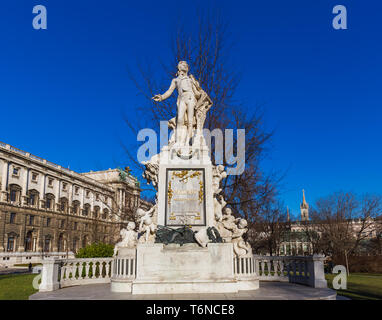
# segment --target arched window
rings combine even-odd
[[[64,237],[62,233],[61,233],[58,238],[57,244],[58,252],[63,252],[65,250],[64,245]]]
[[[72,213],[76,215],[80,214],[79,213],[80,207],[80,202],[78,200],[74,200],[76,201],[73,201],[72,206]]]
[[[73,238],[72,250],[75,254],[77,252],[78,238],[76,237]]]
[[[93,216],[95,219],[99,218],[100,211],[100,207],[99,206],[95,206],[93,210]]]
[[[108,218],[109,210],[106,208],[103,210],[102,219],[106,220]]]
[[[44,252],[50,252],[51,242],[51,237],[50,235],[46,235],[44,241]]]
[[[38,207],[39,197],[39,193],[38,191],[33,189],[28,191],[28,204],[33,207]]]
[[[32,231],[28,231],[26,235],[25,242],[25,251],[32,251],[33,249],[33,238]]]
[[[9,201],[12,202],[16,203],[20,202],[21,196],[21,187],[15,184],[11,184],[9,187]]]
[[[53,194],[48,193],[48,194],[45,195],[45,208],[49,210],[54,210],[55,200],[55,198]]]
[[[68,199],[64,197],[63,196],[60,200],[60,211],[66,213],[68,212]]]
[[[8,234],[7,247],[7,252],[11,252],[15,251],[16,240],[17,236],[14,232],[12,232]]]
[[[85,204],[83,210],[83,216],[89,216],[90,212],[90,204]]]

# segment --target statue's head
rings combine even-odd
[[[224,214],[229,215],[233,214],[232,213],[232,211],[229,207],[225,207],[224,210]]]
[[[136,215],[139,217],[141,217],[145,215],[146,213],[146,211],[142,210],[144,209],[138,208],[136,211]]]
[[[127,229],[130,230],[134,230],[136,225],[135,224],[134,222],[130,221],[127,226]]]
[[[189,70],[189,66],[187,62],[185,61],[179,61],[178,65],[177,69],[178,67],[178,72],[183,71],[188,72]]]
[[[241,229],[242,229],[246,228],[248,224],[246,220],[244,219],[240,219],[238,223],[238,227]]]
[[[223,172],[224,170],[224,166],[222,165],[218,165],[217,168],[220,172]]]

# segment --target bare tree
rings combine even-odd
[[[311,215],[312,221],[306,225],[306,229],[307,233],[318,235],[312,243],[314,247],[314,252],[322,252],[327,255],[332,257],[336,263],[347,263],[347,259],[351,255],[357,254],[361,244],[365,239],[370,239],[375,232],[376,223],[376,219],[382,212],[381,196],[369,195],[358,197],[351,192],[347,193],[339,192],[317,201],[316,206],[312,211]]]
[[[285,234],[289,232],[290,226],[285,209],[279,202],[269,201],[256,217],[255,222],[252,223],[252,228],[250,228],[249,240],[254,252],[258,254],[265,254],[274,255],[279,253],[281,244],[284,238]]]
[[[158,93],[165,91],[170,81],[175,75],[178,61],[185,60],[189,62],[191,72],[199,82],[201,86],[208,94],[212,100],[213,105],[206,118],[205,127],[211,130],[218,128],[236,128],[245,129],[245,172],[240,175],[229,175],[223,182],[223,193],[228,206],[232,207],[236,215],[240,215],[248,220],[250,226],[254,224],[257,215],[261,215],[268,202],[274,200],[277,193],[276,186],[279,181],[274,174],[266,175],[261,167],[261,160],[265,157],[267,144],[272,134],[264,129],[261,108],[257,107],[252,107],[250,112],[242,105],[236,102],[234,98],[239,79],[238,73],[230,66],[228,57],[233,44],[229,41],[228,25],[218,20],[203,17],[199,15],[198,30],[194,32],[188,32],[181,28],[174,36],[173,45],[173,55],[169,63],[161,63],[167,79],[158,79],[159,72],[152,72],[150,64],[140,67],[138,75],[130,71],[130,77],[144,98],[144,102],[139,110],[145,115],[139,118],[149,121],[143,127],[158,128],[159,121],[172,119],[176,112],[176,104],[174,96],[158,104],[150,98]],[[136,160],[136,154],[131,152],[132,148],[124,146],[131,161],[143,171],[143,167]],[[138,130],[138,126],[126,117],[126,123],[134,133]],[[217,159],[212,151],[211,158],[213,163],[217,165]],[[215,150],[215,140],[211,139],[211,150]],[[230,166],[224,158],[222,165]],[[234,147],[237,143],[237,138],[234,134]]]

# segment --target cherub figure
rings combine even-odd
[[[130,223],[129,221],[126,230],[125,228],[121,229],[120,234],[123,240],[119,242],[115,245],[114,250],[114,256],[116,256],[120,248],[132,248],[136,246],[137,242],[137,237],[138,235],[136,231],[134,231],[135,227],[136,227],[135,223],[131,221]]]
[[[146,211],[140,208],[138,208],[136,213],[137,213],[139,221],[139,225],[138,230],[142,235],[140,236],[139,241],[141,243],[151,243],[155,241],[155,233],[157,229],[157,227],[153,220],[155,219],[154,214],[156,211],[157,205],[154,205],[150,210]]]
[[[246,220],[241,218],[236,218],[237,227],[232,234],[232,238],[233,248],[236,255],[239,256],[247,254],[251,249],[250,245],[243,238],[243,236],[248,230],[247,226],[248,224]]]
[[[223,196],[221,194],[219,197],[219,201],[217,197],[214,197],[214,210],[215,220],[218,222],[222,220],[223,218],[223,209],[226,205],[226,201],[225,201]]]
[[[222,190],[220,187],[220,183],[222,179],[227,177],[227,174],[225,170],[224,172],[224,167],[223,165],[219,165],[217,166],[213,166],[213,173],[212,171],[213,177],[212,182],[213,190],[214,194],[219,194]]]

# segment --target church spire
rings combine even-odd
[[[287,205],[287,221],[290,222],[290,215],[289,208]]]
[[[302,221],[308,221],[309,219],[309,206],[307,202],[306,203],[305,195],[305,191],[303,188],[303,200],[301,204],[300,203],[301,220]]]

